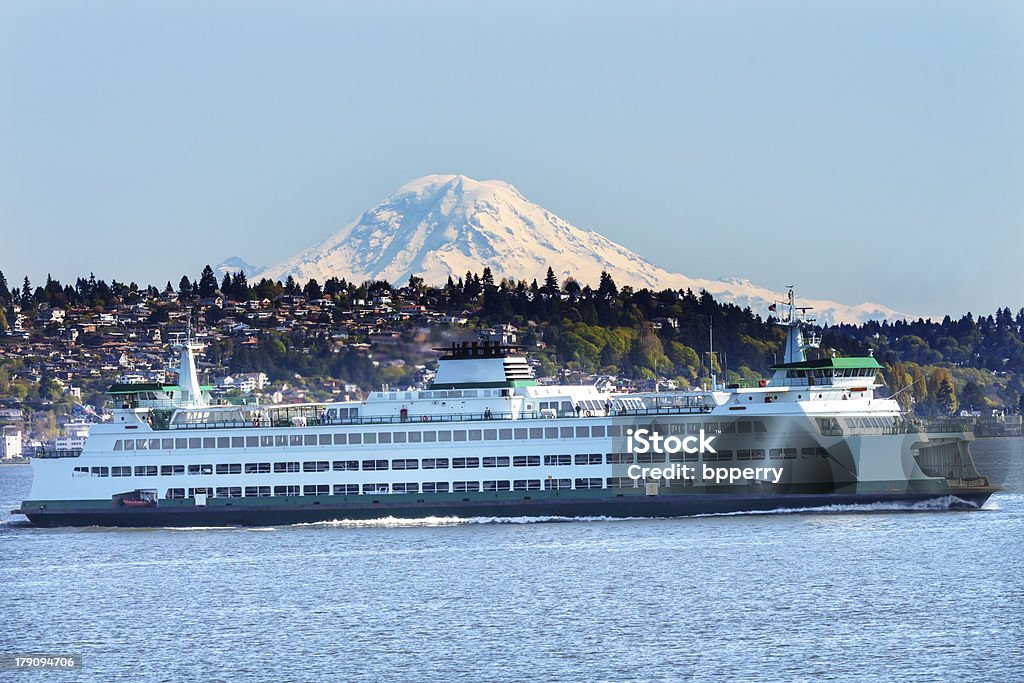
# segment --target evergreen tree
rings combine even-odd
[[[187,300],[191,298],[192,290],[192,284],[188,277],[183,275],[179,282],[178,293],[180,299]]]
[[[200,298],[205,299],[215,296],[217,286],[217,280],[211,266],[206,265],[203,270],[199,282],[199,288],[198,293]]]
[[[545,284],[543,290],[548,296],[554,296],[558,294],[559,290],[559,284],[552,267],[549,266],[545,279]]]
[[[11,298],[6,279],[1,270],[0,273],[0,307],[7,306],[10,302]]]
[[[300,290],[297,284],[292,275],[288,275],[284,286],[284,290],[285,294],[293,296],[299,294]]]

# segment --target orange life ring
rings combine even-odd
[[[767,382],[765,379],[761,379],[760,381],[759,379],[758,386],[762,388],[763,388],[767,386]]]
[[[427,422],[429,421],[429,417],[426,415],[422,415],[421,418],[421,422]]]

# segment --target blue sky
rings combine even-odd
[[[697,277],[739,276],[776,289],[795,282],[806,295],[851,303],[872,300],[912,313],[936,314],[1024,307],[1024,125],[1024,4],[1017,2],[443,2],[66,2],[9,0],[0,4],[0,268],[11,282],[88,274],[158,285],[234,254],[260,265],[281,260],[322,239],[410,179],[433,172],[511,181],[529,198],[579,226],[596,230],[669,270]]]

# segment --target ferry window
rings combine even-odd
[[[191,498],[195,497],[197,495],[213,495],[213,489],[209,487],[199,487],[195,488],[188,488],[188,497]]]
[[[436,432],[432,431],[424,431],[423,434],[423,442],[428,443],[433,443],[438,440]]]
[[[575,465],[602,464],[603,459],[601,454],[597,453],[593,454],[575,454]]]
[[[607,488],[634,488],[634,480],[629,477],[610,477],[606,479]]]
[[[637,463],[656,463],[665,462],[666,458],[666,453],[647,452],[649,453],[637,453]]]
[[[371,484],[364,484],[362,488],[364,494],[371,493],[388,493],[389,489],[389,485],[386,483],[373,483]]]
[[[200,438],[188,438],[188,449],[198,449],[202,447],[202,442]]]
[[[270,435],[264,435],[259,437],[260,441],[260,447],[273,447],[273,437]]]
[[[726,434],[731,434],[736,433],[736,422],[722,422],[721,433]]]
[[[453,440],[457,442],[462,442],[466,441],[466,430],[453,430]]]
[[[270,473],[271,469],[269,461],[262,463],[245,463],[245,474],[255,474]]]
[[[797,455],[797,452],[795,448],[783,448],[783,454],[785,459],[795,459]]]
[[[803,458],[807,458],[811,457],[815,455],[815,449],[812,447],[806,447],[801,449],[801,454]]]
[[[121,451],[122,449],[122,444],[123,444],[122,440],[116,440],[114,446],[113,450],[116,451]]]
[[[701,423],[687,423],[687,430],[689,434],[698,434],[702,427]]]
[[[359,493],[359,484],[334,484],[333,489],[334,495],[354,495]]]
[[[321,472],[328,471],[330,467],[329,461],[305,461],[303,464],[303,472]]]
[[[497,440],[497,429],[484,429],[483,432],[484,440]],[[507,431],[511,432],[511,430],[502,430]]]
[[[157,476],[157,472],[158,470],[157,466],[154,465],[150,466],[135,466],[135,476]]]
[[[449,460],[446,458],[428,458],[422,460],[422,469],[447,469],[449,466]]]
[[[540,466],[540,456],[536,455],[530,456],[515,456],[513,459],[513,465],[517,467],[528,466]]]
[[[480,441],[482,437],[482,432],[478,429],[472,429],[468,431],[468,437],[470,441]]]
[[[603,480],[600,478],[577,478],[575,481],[575,489],[600,489],[603,485]]]
[[[161,467],[161,475],[180,476],[185,474],[185,465],[165,465]]]
[[[373,471],[388,470],[388,460],[365,460],[361,462],[363,471]]]
[[[461,457],[461,458],[452,458],[452,468],[472,468],[479,467],[479,457]]]
[[[515,440],[525,440],[529,438],[529,430],[526,428],[515,428],[513,431]],[[501,432],[501,439],[506,439],[504,434],[507,430],[502,429]]]
[[[575,428],[575,434],[576,438],[589,438],[589,427],[585,426],[579,426]]]
[[[362,435],[359,433],[348,434],[348,439],[349,445],[358,445],[362,443]]]
[[[174,448],[174,439],[169,438],[161,439],[161,448],[166,450],[170,450]]]
[[[149,439],[148,444],[148,449],[159,450],[160,448],[160,439]]]
[[[253,436],[245,437],[245,447],[250,448],[254,448],[259,447],[259,437]]]
[[[422,433],[417,431],[413,431],[408,433],[408,441],[411,443],[418,443],[422,442]]]
[[[719,450],[717,453],[717,461],[733,461],[733,450]],[[710,460],[715,459],[716,454],[707,453],[703,456],[705,460]]]
[[[271,497],[271,486],[246,486],[244,492],[245,497]]]
[[[453,492],[478,492],[480,486],[478,481],[457,481],[453,483]]]
[[[213,468],[212,464],[190,464],[188,467],[188,475],[213,474]]]
[[[394,443],[406,443],[407,439],[407,432],[396,432],[392,434]]]
[[[505,456],[498,457],[492,456],[483,457],[483,467],[487,468],[502,467],[508,467],[510,461],[509,457]]]
[[[562,439],[569,438],[569,439],[573,438],[573,427],[562,427],[560,430],[560,435]]]
[[[391,438],[391,433],[387,432],[382,432],[377,435],[379,443],[384,444],[391,443],[392,439]]]
[[[297,485],[286,485],[282,486],[274,486],[274,496],[296,496],[300,494],[300,487]]]
[[[755,421],[753,424],[755,433],[766,433],[767,431],[766,427],[764,423],[760,421]]]
[[[419,468],[419,462],[415,459],[397,459],[392,461],[392,470],[415,470]]]
[[[572,465],[572,456],[568,454],[560,454],[556,455],[544,455],[544,464],[547,466]]]
[[[782,459],[783,455],[783,450],[780,448],[774,448],[769,450],[769,459]]]
[[[752,449],[750,459],[753,460],[765,460],[765,451],[762,449]]]
[[[288,439],[287,435],[274,435],[274,445],[277,447],[288,447]]]
[[[437,434],[439,442],[448,442],[452,441],[452,435],[450,430],[440,430]]]
[[[509,481],[483,481],[483,491],[509,491],[511,487]]]
[[[230,442],[231,440],[231,448],[240,448],[244,447],[245,442],[245,438],[240,436],[236,437],[231,437]]]
[[[276,462],[274,465],[274,473],[281,473],[300,472],[300,462]]]
[[[513,490],[519,491],[540,490],[541,488],[541,480],[515,480],[513,483]]]
[[[561,401],[560,408],[565,414],[569,414],[573,412],[573,405],[571,401]]]
[[[130,466],[115,466],[111,468],[111,477],[130,477],[132,473]],[[80,468],[74,468],[77,470]]]
[[[167,499],[185,499],[185,488],[170,488],[166,490],[165,497]]]
[[[215,443],[216,439],[213,437],[204,437],[202,440],[202,447],[209,449],[215,448]]]
[[[346,460],[342,461],[333,461],[332,467],[334,471],[357,471],[359,468],[359,463],[355,460]]]
[[[719,423],[715,422],[711,422],[707,423],[704,423],[703,427],[706,434],[717,434],[719,430]]]
[[[737,424],[737,429],[738,433],[752,433],[752,423],[749,421],[739,421]]]
[[[377,444],[377,433],[363,433],[363,443],[368,444]]]
[[[241,463],[235,463],[223,464],[216,464],[216,474],[241,474]]]
[[[303,446],[303,436],[300,434],[291,434],[289,440],[290,446]]]
[[[79,474],[89,474],[89,467],[74,467],[73,472],[73,476],[77,476]]]
[[[572,479],[547,479],[544,483],[545,490],[552,490],[571,489]]]
[[[449,482],[425,482],[422,486],[422,493],[447,493],[449,490]]]
[[[330,485],[322,484],[316,484],[314,485],[307,485],[303,486],[303,495],[310,495],[314,496],[319,495],[330,495]]]
[[[529,428],[529,439],[544,439],[544,428],[538,428]]]
[[[333,434],[333,441],[334,445],[345,445],[347,440],[345,434]]]
[[[590,426],[591,436],[597,438],[605,436],[605,426],[595,426],[591,427]]]
[[[739,449],[737,452],[737,460],[743,461],[746,460],[751,460],[751,450],[747,449]]]
[[[549,439],[554,439],[558,438],[558,427],[544,427],[545,434],[544,438]]]
[[[498,432],[498,438],[501,440],[511,440],[513,437],[513,429],[499,429]],[[487,431],[495,431],[493,430],[485,430],[485,439],[492,438],[487,436]]]
[[[614,464],[633,463],[634,461],[633,453],[607,453],[605,462],[608,464]]]
[[[230,437],[216,437],[216,448],[230,448]]]
[[[216,497],[220,497],[233,498],[242,497],[242,487],[218,487],[215,489]]]
[[[617,437],[621,436],[621,425],[612,425],[608,427],[608,437]]]
[[[392,491],[395,493],[419,493],[419,483],[396,483],[392,485]]]

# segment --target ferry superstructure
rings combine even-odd
[[[199,381],[195,363],[196,343],[181,343],[177,384],[115,384],[109,391],[115,402],[112,422],[94,425],[82,451],[46,453],[33,459],[34,479],[29,498],[15,512],[42,526],[75,525],[152,526],[265,525],[344,519],[451,517],[580,516],[642,517],[802,508],[831,505],[941,501],[945,507],[979,508],[996,489],[976,470],[968,447],[974,436],[958,427],[923,431],[903,415],[895,399],[876,397],[878,362],[873,358],[806,358],[819,341],[803,331],[809,320],[791,292],[780,322],[788,329],[784,361],[774,366],[772,377],[749,386],[717,386],[701,391],[635,394],[604,393],[592,386],[538,385],[524,356],[511,344],[489,341],[455,344],[445,350],[430,390],[372,392],[366,400],[294,405],[217,405]],[[635,453],[628,436],[641,428],[667,436],[713,435],[714,453]],[[782,476],[720,483],[702,478],[703,467],[778,468]],[[674,480],[636,475],[678,464],[692,466],[693,478]]]

